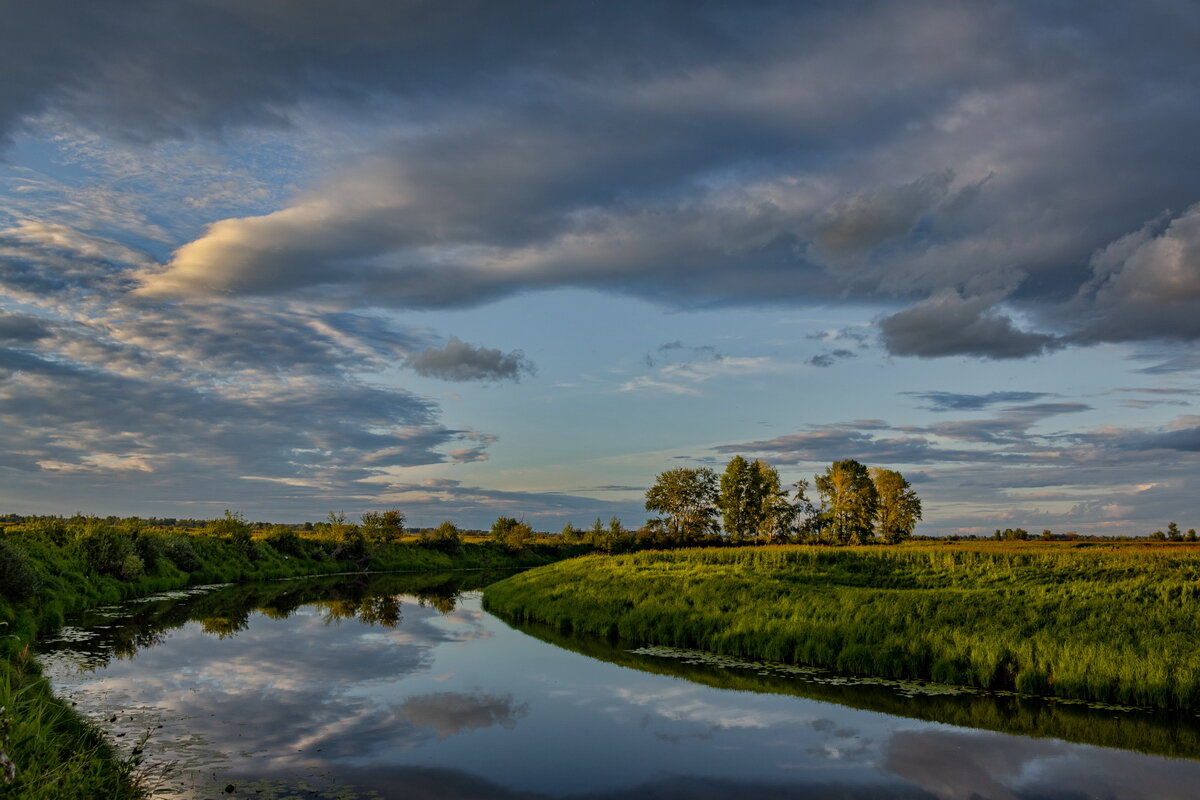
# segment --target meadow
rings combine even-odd
[[[1200,616],[1200,548],[1191,545],[1012,542],[979,542],[836,548],[787,546],[648,551],[608,557],[584,556],[514,575],[485,589],[485,607],[502,617],[633,642],[697,649],[727,655],[823,667],[850,674],[913,679],[1123,705],[1176,709],[1200,708]]]

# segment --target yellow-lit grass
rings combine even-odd
[[[1200,700],[1200,548],[1126,545],[1071,547],[1038,542],[827,549],[795,546],[656,552],[575,559],[526,572],[489,587],[484,595],[488,608],[508,617],[541,621],[558,627],[656,644],[701,648],[718,653],[824,666],[853,673],[938,681],[1127,704],[1193,709]]]

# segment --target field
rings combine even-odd
[[[852,674],[917,679],[1127,705],[1180,709],[1200,708],[1200,548],[1183,544],[982,543],[912,544],[900,547],[821,548],[797,546],[707,549],[576,558],[515,575],[485,589],[486,608],[505,617],[636,642],[700,649],[722,654],[825,667]]]

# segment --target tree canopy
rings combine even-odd
[[[717,474],[710,468],[676,468],[659,474],[654,485],[646,491],[645,510],[661,514],[660,519],[652,520],[647,524],[662,534],[666,541],[681,545],[698,543],[719,533],[717,502],[719,495]]]

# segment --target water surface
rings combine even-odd
[[[1068,704],[885,681],[849,681],[829,673],[711,658],[692,653],[567,637],[534,627],[519,630],[482,611],[478,592],[448,576],[388,576],[374,579],[295,581],[180,592],[92,612],[42,646],[40,657],[56,689],[104,726],[127,753],[150,731],[144,755],[153,772],[172,764],[157,797],[610,798],[1159,798],[1193,798],[1200,783],[1200,761],[1200,733],[1194,717]]]

